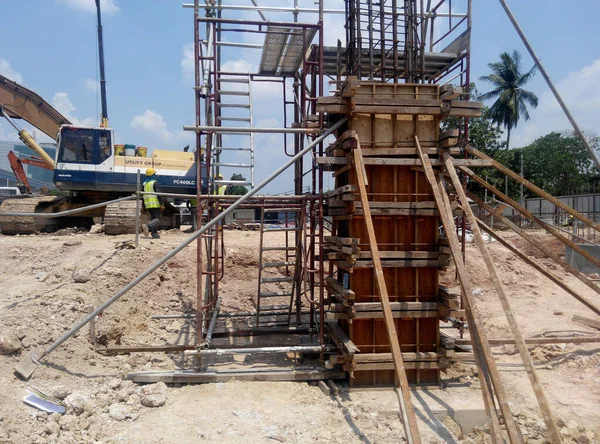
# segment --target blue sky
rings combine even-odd
[[[185,144],[193,144],[193,134],[182,132],[182,126],[194,124],[193,61],[190,57],[193,34],[192,10],[182,8],[182,0],[104,0],[103,14],[109,117],[119,141],[156,148],[180,150]],[[4,16],[0,52],[0,72],[34,90],[74,121],[89,124],[97,123],[99,114],[99,97],[97,86],[96,22],[94,0],[3,0],[0,4],[0,13]],[[512,9],[582,128],[600,133],[600,32],[597,20],[600,15],[600,3],[596,0],[530,0],[526,1],[508,0]],[[473,0],[472,76],[481,92],[488,88],[477,79],[488,72],[487,63],[496,60],[502,51],[521,50],[526,69],[533,64],[497,0]],[[550,131],[569,129],[569,125],[552,97],[541,76],[537,75],[527,87],[540,97],[539,108],[531,112],[532,120],[520,124],[513,136],[513,146],[521,146]],[[286,160],[280,137],[256,136],[256,176],[258,181]],[[279,88],[262,84],[255,88],[255,126],[282,126],[280,110],[273,112],[273,103],[281,103]],[[227,49],[224,53],[229,66],[250,71],[259,64],[260,51]],[[345,35],[338,15],[327,19],[326,43],[332,43]],[[292,188],[289,173],[266,191],[272,192],[286,191]],[[0,139],[15,139],[15,133],[3,121],[0,125]],[[292,0],[258,0],[264,6],[291,4]],[[326,0],[325,8],[343,8],[342,0]],[[463,12],[461,1],[455,0],[452,5],[456,12]],[[259,19],[254,12],[233,15]],[[251,4],[245,0],[228,0],[229,4]],[[250,35],[248,41],[262,43],[261,37]],[[316,21],[315,16],[305,15],[301,21]],[[301,5],[312,7],[312,1],[301,0]],[[282,16],[267,14],[273,20]]]

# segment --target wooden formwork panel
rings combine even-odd
[[[436,147],[439,139],[439,120],[438,116],[354,114],[349,120],[349,129],[357,132],[361,148],[367,157],[369,149],[413,147],[415,133],[419,138],[423,147]],[[438,216],[407,215],[374,216],[373,222],[380,251],[438,251]],[[368,198],[372,202],[432,202],[434,197],[423,173],[412,167],[385,165],[367,165],[366,169]],[[438,269],[433,267],[383,267],[385,278],[391,302],[438,302]],[[402,352],[437,352],[439,344],[439,322],[437,318],[398,318],[394,320],[398,332]],[[351,321],[341,320],[340,325],[362,353],[390,353],[390,347],[383,319],[355,319]],[[356,268],[350,273],[340,269],[338,279],[347,282],[349,288],[355,292],[355,302],[378,302],[378,293],[372,268]],[[411,98],[418,98],[421,90],[433,97],[437,94],[437,86],[421,85],[361,85],[354,95],[370,94],[382,99],[386,92]],[[337,234],[343,237],[360,238],[360,251],[369,251],[365,221],[362,216],[356,215],[348,220],[337,220]],[[353,372],[352,386],[390,385],[394,383],[394,370],[364,370]],[[439,381],[439,368],[406,370],[410,382],[427,383]],[[336,177],[336,187],[356,183],[356,172],[352,169]]]

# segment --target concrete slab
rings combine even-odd
[[[568,246],[565,246],[565,258],[566,262],[581,272],[587,274],[596,273],[600,273],[600,268],[593,264],[585,258]],[[600,247],[595,245],[581,244],[580,247],[595,258],[600,259]]]
[[[460,426],[463,434],[468,434],[476,427],[484,427],[487,421],[481,392],[467,387],[454,387],[445,389],[436,387],[418,387],[411,390],[413,403],[420,423],[419,426],[427,428],[441,439],[446,439],[446,442],[455,442],[453,437],[443,424],[444,419],[449,416]],[[341,392],[345,392],[349,399],[355,402],[363,402],[368,405],[376,400],[378,415],[387,416],[398,416],[398,396],[393,388],[371,390],[365,389],[342,389]]]

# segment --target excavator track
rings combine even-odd
[[[123,201],[108,205],[105,212],[104,217],[105,233],[110,235],[127,234],[135,233],[136,219],[136,200]],[[178,209],[173,206],[167,201],[161,211],[159,229],[169,229],[179,227]],[[140,224],[148,223],[149,219],[148,215],[143,209],[143,205],[140,203]]]
[[[59,220],[55,218],[10,216],[3,216],[2,213],[50,213],[55,212],[60,205],[64,201],[64,197],[50,196],[43,196],[41,197],[33,197],[11,198],[4,200],[0,206],[0,231],[4,234],[33,234],[40,231],[51,231],[55,226],[59,224]]]
[[[136,200],[130,200],[128,201],[123,201],[107,205],[104,216],[105,233],[111,235],[126,234],[135,233],[136,217]],[[141,223],[147,223],[147,216],[141,211]]]

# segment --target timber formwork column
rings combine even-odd
[[[328,237],[328,258],[337,268],[337,274],[326,281],[332,303],[327,318],[342,329],[356,348],[354,353],[343,357],[345,368],[352,372],[351,384],[355,386],[394,385],[393,363],[374,273],[363,212],[357,196],[357,175],[349,154],[353,149],[361,149],[364,160],[369,204],[388,291],[409,381],[415,383],[438,383],[440,370],[446,362],[446,351],[440,347],[439,332],[440,313],[447,317],[447,292],[440,296],[438,281],[439,268],[447,262],[440,252],[443,247],[438,237],[439,215],[432,191],[420,166],[420,161],[415,145],[416,135],[426,155],[437,155],[439,147],[451,147],[456,144],[458,131],[440,134],[440,118],[446,115],[462,116],[479,114],[482,106],[478,103],[441,100],[459,93],[452,88],[423,84],[388,84],[377,82],[363,82],[350,78],[341,90],[340,97],[323,99],[319,105],[322,112],[349,114],[348,129],[328,150],[328,156],[318,161],[334,170],[335,188],[328,198],[328,213],[333,219],[337,236]],[[457,147],[450,151],[457,154]]]

